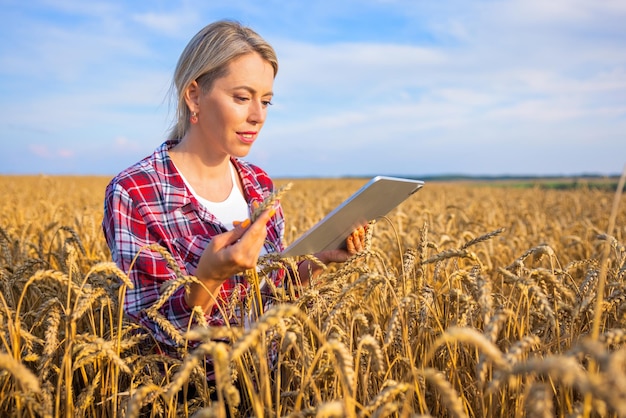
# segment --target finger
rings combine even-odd
[[[248,219],[241,223],[238,228],[243,228],[241,239],[249,243],[254,242],[253,247],[262,246],[267,236],[267,224],[271,218],[275,214],[275,210],[273,207],[262,212],[254,222],[252,222]]]
[[[364,248],[365,235],[365,231],[363,226],[360,226],[355,232],[356,236],[355,239],[358,243],[358,245],[354,245],[358,248],[357,249],[360,253]]]
[[[354,245],[356,252],[358,252],[362,251],[362,239],[361,241],[359,230],[357,229],[352,233]]]
[[[231,230],[219,235],[219,236],[223,236],[224,240],[224,246],[233,244],[241,238],[249,227],[251,223],[249,219],[245,219],[244,221],[233,221],[234,228]]]
[[[234,244],[242,237],[246,230],[246,228],[242,227],[241,223],[233,229],[220,234],[214,236],[211,240],[211,244],[218,251]]]
[[[355,248],[353,235],[351,234],[346,240],[346,244],[347,250],[351,255],[356,253],[356,249]]]
[[[234,229],[225,233],[220,246],[217,248],[222,248],[226,250],[229,258],[233,261],[235,265],[247,268],[252,268],[254,267],[265,242],[267,235],[267,224],[270,219],[275,213],[275,208],[270,208],[261,213],[257,219],[253,222],[248,218],[241,222],[233,222]]]

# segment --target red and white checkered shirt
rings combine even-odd
[[[165,352],[174,353],[177,344],[168,333],[146,314],[146,310],[158,300],[163,283],[176,278],[176,274],[158,252],[144,249],[149,244],[159,244],[171,254],[184,275],[194,275],[201,256],[212,237],[226,231],[225,227],[200,204],[186,185],[169,156],[168,151],[179,142],[171,140],[164,143],[151,155],[117,175],[109,184],[106,190],[104,209],[103,230],[114,261],[130,278],[135,288],[127,290],[124,302],[124,310],[131,319],[146,327]],[[245,320],[240,309],[229,310],[229,306],[242,305],[228,302],[232,296],[243,299],[249,290],[249,285],[242,275],[236,275],[224,282],[220,290],[218,302],[205,317],[210,326],[222,326],[229,323],[240,327]],[[262,202],[274,189],[273,183],[266,172],[255,166],[233,157],[232,161],[242,181],[244,196],[249,206],[254,202]],[[184,300],[185,287],[179,287],[158,311],[182,334],[189,328],[192,310]],[[283,250],[284,221],[282,208],[278,206],[275,214],[268,223],[265,250],[269,253]],[[285,272],[277,271],[269,274],[276,287],[281,285]]]

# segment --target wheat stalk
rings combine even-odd
[[[437,387],[437,378],[447,382],[464,414],[475,416],[525,416],[552,408],[554,416],[625,416],[626,386],[624,338],[626,254],[622,232],[623,207],[617,213],[612,234],[606,228],[606,193],[591,188],[559,191],[439,184],[415,201],[377,223],[371,249],[342,266],[330,265],[308,285],[302,287],[293,273],[285,293],[270,284],[260,296],[270,295],[279,303],[295,301],[295,309],[275,318],[263,330],[238,327],[204,328],[206,320],[197,309],[191,312],[195,328],[179,334],[184,345],[192,339],[201,345],[220,338],[239,351],[232,357],[226,344],[227,362],[219,384],[224,404],[236,401],[231,382],[240,382],[242,400],[235,414],[303,417],[330,410],[330,402],[340,402],[340,415],[417,417],[428,414],[454,416],[443,382]],[[202,364],[193,367],[181,383],[196,385],[198,397],[183,400],[165,399],[184,362],[160,355],[144,355],[151,341],[123,316],[124,291],[133,284],[111,261],[98,225],[101,214],[100,192],[92,206],[74,194],[83,187],[54,189],[59,180],[37,178],[47,194],[29,192],[19,178],[0,179],[0,191],[13,198],[0,202],[0,348],[37,377],[40,392],[25,391],[12,373],[2,370],[4,386],[0,415],[45,417],[86,415],[105,416],[147,415],[174,417],[218,413],[224,405],[211,400]],[[293,235],[308,227],[309,222],[345,196],[335,197],[334,181],[312,182],[301,187],[295,199],[281,203]],[[259,259],[259,279],[278,269],[297,274],[296,262],[273,255]],[[352,358],[340,357],[354,369],[351,393],[343,383],[343,371],[327,341],[343,345]],[[169,258],[174,278],[161,287],[161,298],[193,281]],[[492,346],[454,335],[454,321],[481,335]],[[131,369],[127,374],[107,355],[107,346]],[[232,306],[239,310],[253,301],[236,296]],[[506,224],[507,236],[485,234],[480,230],[499,231]],[[599,327],[597,342],[592,337],[593,325]],[[425,368],[433,374],[426,387]],[[90,183],[84,190],[102,190]],[[183,359],[199,354],[190,349]],[[59,227],[74,218],[72,227]],[[563,378],[570,368],[576,376]],[[202,360],[213,356],[208,348]],[[601,289],[603,269],[605,290]]]

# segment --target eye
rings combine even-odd
[[[267,100],[263,101],[262,102],[263,106],[265,106],[265,107],[273,105],[273,103],[271,101]]]
[[[240,96],[234,96],[234,98],[236,101],[243,102],[250,100],[248,97]]]

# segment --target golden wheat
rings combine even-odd
[[[259,260],[258,280],[273,270],[290,269],[288,288],[268,288],[276,302],[250,327],[208,328],[201,312],[193,311],[195,328],[180,334],[157,311],[173,291],[196,280],[183,274],[164,248],[146,247],[168,261],[178,277],[163,285],[158,303],[146,312],[185,347],[188,340],[199,341],[194,349],[183,350],[183,361],[142,351],[150,339],[122,315],[124,290],[132,286],[128,276],[113,264],[98,226],[102,220],[101,195],[108,180],[100,178],[0,177],[0,191],[11,198],[0,203],[0,355],[2,360],[0,416],[81,416],[222,416],[228,407],[233,416],[558,416],[626,416],[626,356],[625,341],[626,205],[611,206],[612,194],[592,187],[559,191],[540,188],[518,189],[502,184],[428,184],[423,191],[368,228],[367,248],[342,266],[330,266],[306,287],[301,287],[294,261],[268,255]],[[361,179],[281,181],[260,211],[280,199],[287,219],[286,242],[291,242],[364,183]],[[209,357],[216,361],[216,388],[207,386],[203,361]],[[244,297],[243,308],[255,305],[252,294]]]

